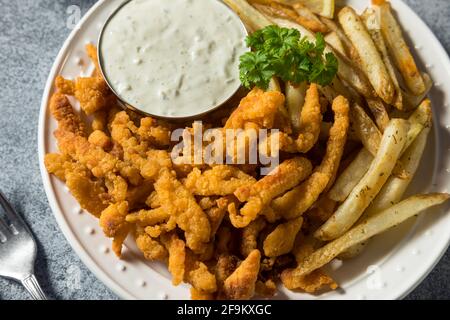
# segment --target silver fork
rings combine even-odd
[[[34,273],[34,266],[37,250],[36,243],[28,227],[22,219],[12,207],[0,190],[0,204],[3,209],[8,221],[6,221],[0,217],[0,276],[15,280],[21,282],[35,300],[48,300],[38,283]]]

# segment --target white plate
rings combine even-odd
[[[106,18],[123,0],[101,0],[92,7],[66,41],[57,58],[48,79],[42,102],[39,125],[39,156],[42,177],[48,200],[61,229],[69,242],[82,260],[97,277],[123,299],[189,299],[188,286],[173,287],[165,267],[160,264],[146,262],[138,252],[132,241],[128,241],[123,260],[118,260],[110,250],[110,240],[105,238],[98,226],[98,221],[82,210],[62,182],[48,175],[43,164],[44,154],[57,151],[53,132],[57,126],[51,118],[47,107],[56,75],[61,74],[66,77],[75,78],[81,74],[89,75],[93,68],[84,51],[84,45],[89,42],[95,43],[102,25]],[[450,216],[447,209],[440,208],[434,212],[420,217],[374,239],[362,255],[355,259],[341,263],[336,261],[331,264],[332,273],[341,286],[340,290],[323,294],[317,297],[305,294],[292,293],[284,288],[274,299],[395,299],[402,298],[417,286],[433,268],[447,249],[450,239]],[[413,11],[400,0],[391,0],[393,5],[406,32],[410,36],[423,67],[433,78],[435,85],[430,95],[433,103],[435,119],[434,131],[417,177],[411,187],[411,192],[427,192],[432,191],[447,192],[450,179],[448,161],[450,149],[449,129],[450,117],[448,112],[450,100],[450,61],[445,51],[431,31]],[[348,3],[358,9],[363,9],[370,1],[353,0]]]

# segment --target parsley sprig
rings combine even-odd
[[[272,25],[260,30],[247,37],[246,44],[253,50],[246,53],[240,57],[240,79],[242,83],[247,89],[256,86],[263,89],[267,89],[270,81],[273,76],[277,76],[286,82],[288,81],[294,84],[299,84],[305,81],[322,85],[327,85],[331,83],[337,72],[338,66],[338,62],[335,56],[331,52],[324,55],[325,45],[325,41],[322,33],[317,33],[315,43],[308,41],[306,37],[302,38],[300,32],[295,29],[282,28],[274,25]]]

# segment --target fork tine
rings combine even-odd
[[[6,216],[9,221],[9,224],[11,224],[17,229],[23,228],[27,230],[25,223],[22,219],[13,208],[2,192],[0,190],[0,204],[3,209],[4,209]]]
[[[0,242],[4,242],[4,240],[6,240],[11,233],[9,230],[9,229],[6,224],[0,216]]]

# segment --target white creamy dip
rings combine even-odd
[[[245,43],[246,30],[239,18],[219,0],[133,0],[121,8],[110,20],[105,27],[100,45],[100,52],[105,76],[112,87],[122,100],[136,108],[153,115],[167,117],[188,117],[206,112],[223,103],[239,88],[239,57],[247,51]]]

